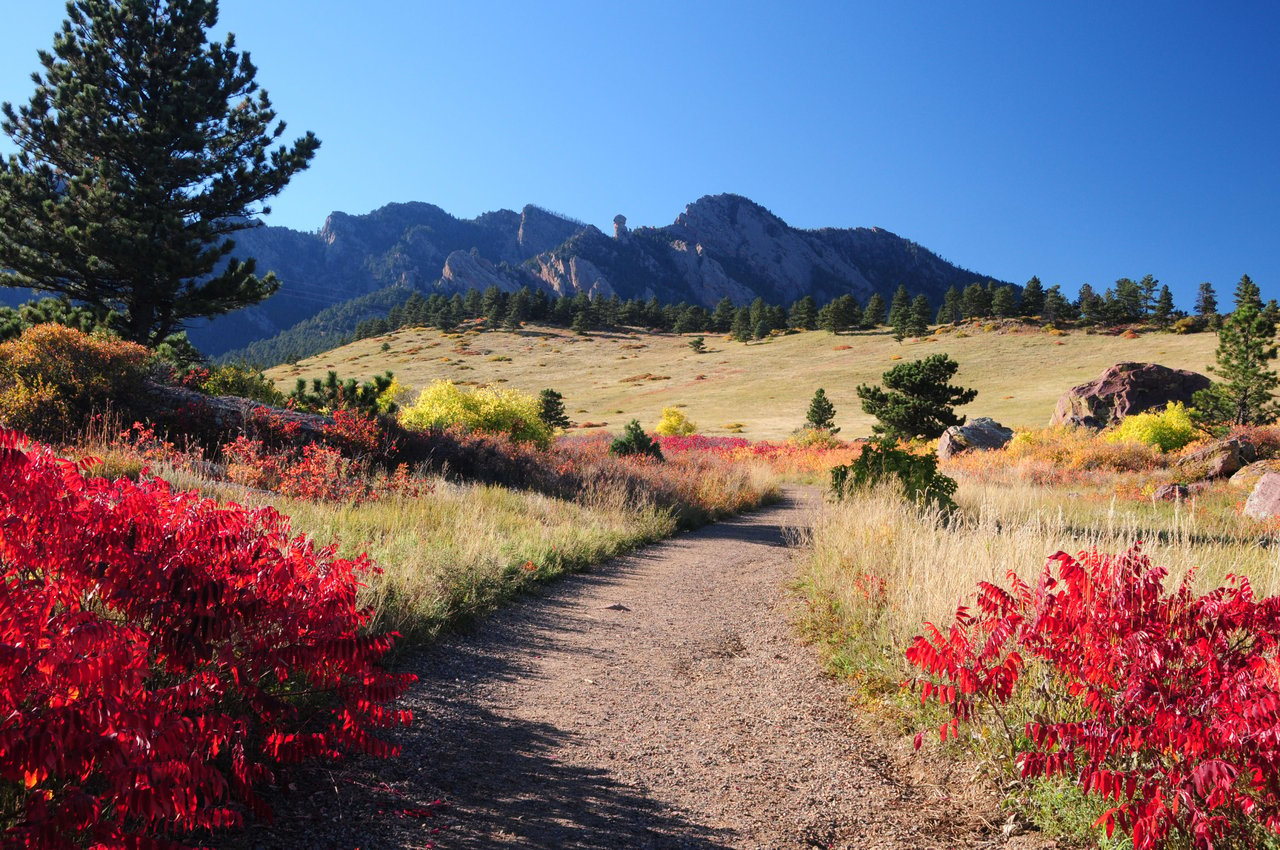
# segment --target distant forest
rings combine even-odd
[[[358,339],[385,334],[406,327],[433,327],[447,332],[468,321],[483,320],[489,327],[516,329],[525,321],[584,331],[629,327],[679,333],[705,332],[730,335],[740,341],[750,341],[787,328],[843,332],[889,325],[901,336],[922,334],[931,317],[934,324],[950,324],[971,319],[1034,317],[1049,323],[1069,322],[1081,325],[1113,325],[1144,322],[1186,331],[1204,329],[1217,307],[1211,285],[1202,283],[1195,316],[1175,308],[1169,289],[1148,276],[1139,281],[1123,278],[1100,295],[1086,283],[1074,300],[1064,296],[1057,285],[1045,287],[1034,276],[1024,287],[976,283],[947,291],[936,313],[923,294],[912,299],[902,286],[889,302],[876,293],[864,304],[847,294],[821,305],[808,295],[788,305],[770,304],[759,298],[749,305],[739,306],[726,297],[712,309],[686,303],[662,304],[656,297],[646,301],[588,297],[582,293],[569,297],[527,288],[508,293],[496,287],[449,296],[402,285],[392,286],[327,309],[280,334],[223,355],[219,362],[242,362],[262,368],[299,360]]]

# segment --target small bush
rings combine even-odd
[[[30,434],[57,439],[65,437],[81,428],[94,409],[116,402],[128,402],[144,377],[150,354],[145,347],[104,335],[91,335],[57,324],[43,324],[28,328],[16,339],[0,344],[0,423]]]
[[[838,448],[843,445],[834,432],[840,429],[829,430],[817,427],[807,426],[797,430],[787,442],[801,448],[830,449]]]
[[[900,483],[907,498],[917,503],[930,505],[948,511],[957,508],[953,498],[957,485],[955,481],[937,470],[938,459],[936,453],[913,454],[888,441],[873,441],[866,444],[858,457],[850,464],[833,467],[831,471],[831,491],[837,500],[842,499],[850,490],[874,487],[882,482],[893,481]]]
[[[625,426],[623,434],[612,442],[609,449],[612,454],[620,456],[648,456],[660,460],[664,459],[660,446],[651,439],[644,431],[637,420],[633,419]]]
[[[400,413],[399,423],[408,430],[421,431],[460,428],[479,432],[505,435],[517,442],[531,443],[544,449],[550,446],[552,431],[541,418],[541,403],[537,397],[515,390],[485,388],[468,391],[447,380],[435,382],[421,392],[415,402]]]
[[[235,396],[249,399],[277,407],[284,405],[285,397],[261,371],[240,365],[223,365],[207,369],[197,369],[192,372],[198,376],[203,373],[204,377],[193,388],[212,396]],[[183,383],[191,386],[189,380]]]
[[[1126,417],[1104,437],[1108,442],[1135,442],[1156,447],[1163,452],[1177,451],[1199,437],[1199,431],[1193,422],[1187,408],[1180,402],[1169,402],[1164,411],[1140,413]]]
[[[655,429],[657,434],[661,436],[683,436],[695,433],[697,429],[696,424],[689,420],[685,414],[676,407],[665,407],[663,411],[659,422]]]

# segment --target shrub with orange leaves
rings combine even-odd
[[[127,398],[142,380],[150,354],[143,346],[106,336],[91,335],[58,324],[41,324],[27,329],[17,339],[0,344],[0,424],[44,438],[61,439],[81,427],[94,409]]]

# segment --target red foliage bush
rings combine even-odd
[[[371,735],[372,729],[409,721],[408,715],[384,707],[413,680],[374,667],[395,636],[361,636],[369,614],[354,607],[359,575],[372,568],[366,559],[346,560],[291,535],[287,519],[269,508],[251,511],[172,491],[164,481],[86,478],[77,466],[9,431],[0,430],[0,727],[0,776],[17,808],[0,814],[11,826],[4,839],[21,847],[147,846],[151,839],[242,823],[245,811],[265,811],[255,789],[272,780],[276,764],[352,751],[389,755],[393,749]]]
[[[980,583],[977,615],[962,606],[948,633],[927,624],[928,637],[917,636],[907,651],[908,661],[936,678],[923,682],[923,699],[934,698],[949,708],[952,718],[941,730],[942,738],[989,705],[998,710],[1010,701],[1032,658],[1044,669],[1049,691],[1066,695],[1065,708],[1027,721],[1019,761],[1023,777],[1073,776],[1084,792],[1115,803],[1097,821],[1110,835],[1117,826],[1131,832],[1136,850],[1166,847],[1176,835],[1203,849],[1225,839],[1248,847],[1259,829],[1280,833],[1280,597],[1256,599],[1245,577],[1200,597],[1184,583],[1174,594],[1164,591],[1165,570],[1152,566],[1136,547],[1122,556],[1083,553],[1078,559],[1060,552],[1051,557],[1035,587],[1010,574],[1011,589]]]

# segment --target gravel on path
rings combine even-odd
[[[794,635],[798,601],[786,588],[794,573],[788,530],[805,526],[818,503],[815,491],[791,487],[780,504],[709,526],[557,582],[487,618],[470,632],[446,638],[402,664],[421,678],[402,702],[415,713],[413,725],[394,734],[404,753],[392,760],[357,759],[336,769],[314,769],[296,778],[293,791],[272,800],[277,819],[222,840],[223,850],[449,848],[941,848],[998,846],[1001,838],[973,829],[979,818],[963,818],[932,789],[913,787],[871,726],[857,721],[846,686],[822,675],[815,652]]]

